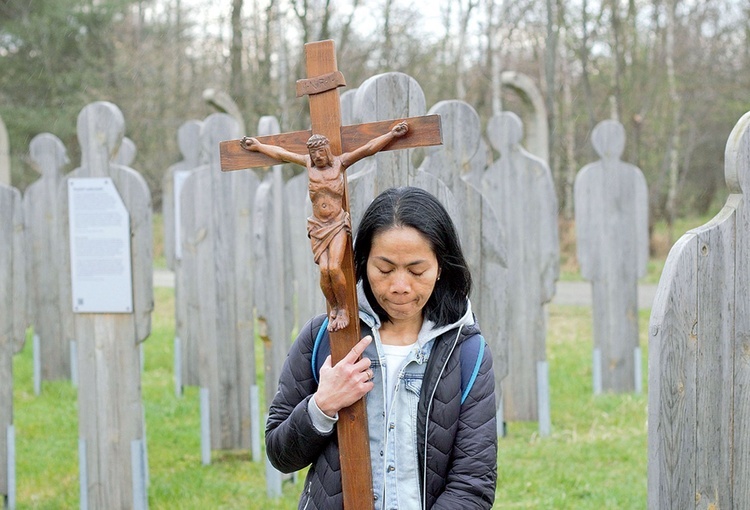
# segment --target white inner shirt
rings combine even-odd
[[[382,344],[383,351],[386,359],[386,395],[386,411],[389,410],[395,388],[398,382],[399,371],[404,361],[417,342],[411,344],[402,346],[398,345],[392,345]]]

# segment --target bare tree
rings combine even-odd
[[[230,94],[232,98],[237,104],[241,111],[245,111],[245,101],[246,91],[244,86],[243,71],[243,35],[242,16],[243,0],[232,0],[231,25],[231,33],[230,60],[231,65],[230,84]]]
[[[612,50],[613,60],[613,69],[611,79],[611,97],[613,100],[613,117],[620,122],[622,121],[622,90],[621,83],[625,65],[623,53],[624,51],[623,30],[619,7],[619,0],[610,0],[609,3],[611,34],[610,46]]]
[[[488,69],[491,83],[490,91],[491,97],[490,102],[493,115],[500,113],[502,110],[502,85],[501,81],[502,69],[502,54],[501,47],[499,43],[500,37],[500,22],[504,17],[505,9],[505,5],[504,1],[498,6],[494,0],[486,0],[486,15],[487,19],[486,30],[487,45],[486,53],[487,61],[486,65]]]
[[[584,91],[586,111],[588,115],[588,127],[590,133],[597,121],[592,102],[593,98],[593,93],[589,76],[589,56],[590,52],[589,45],[589,25],[588,0],[582,0],[581,15],[581,39],[580,46],[581,78]]]
[[[458,6],[459,26],[457,37],[458,41],[454,57],[455,67],[456,95],[457,99],[466,100],[465,71],[464,67],[466,60],[468,29],[471,19],[473,10],[478,6],[478,0],[461,0],[457,2]]]
[[[570,70],[570,59],[565,29],[563,25],[560,33],[562,42],[560,49],[562,57],[560,69],[562,92],[562,99],[560,105],[560,123],[562,124],[565,168],[561,204],[563,212],[563,217],[567,220],[572,220],[574,216],[574,206],[573,193],[575,177],[578,170],[576,155],[576,144],[575,140],[576,124],[576,117],[574,113],[573,88],[573,77]]]
[[[546,87],[545,104],[547,112],[548,122],[548,126],[554,128],[555,122],[556,75],[558,48],[558,41],[560,22],[560,16],[561,6],[551,0],[546,0],[547,22],[545,56],[545,77]],[[559,174],[556,170],[555,157],[555,129],[550,129],[548,141],[549,155],[549,159],[548,164],[559,182]]]
[[[674,235],[673,226],[676,215],[676,201],[679,172],[681,141],[680,133],[682,117],[682,106],[676,78],[674,57],[675,49],[674,45],[676,22],[676,13],[679,0],[672,0],[668,1],[666,32],[665,60],[667,75],[667,81],[672,112],[671,133],[668,149],[668,184],[665,210],[669,233],[670,245]]]
[[[343,53],[347,51],[352,31],[352,25],[354,20],[355,14],[360,4],[360,0],[353,0],[352,9],[349,15],[345,20],[342,25],[340,38],[338,46],[338,50]]]

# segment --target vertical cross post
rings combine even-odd
[[[372,508],[373,502],[368,429],[364,397],[351,406],[340,411],[337,429],[340,455],[344,504],[345,509]],[[307,80],[298,84],[298,96],[303,82],[310,85],[309,99],[312,133],[327,136],[332,153],[339,156],[342,152],[340,102],[337,80],[322,78],[336,76],[338,72],[333,40],[305,44]],[[334,364],[343,358],[360,339],[356,285],[353,261],[352,243],[348,242],[342,267],[347,283],[346,304],[352,316],[348,326],[340,331],[330,332],[331,359]],[[344,209],[349,210],[348,194],[344,178]],[[315,84],[323,91],[313,94]]]

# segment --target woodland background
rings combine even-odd
[[[73,169],[80,161],[75,119],[84,105],[96,100],[110,100],[120,107],[139,153],[133,166],[144,175],[152,191],[156,209],[160,206],[162,177],[168,166],[182,159],[177,147],[177,128],[188,119],[203,118],[215,110],[201,96],[207,87],[228,92],[240,107],[251,134],[261,115],[277,115],[283,131],[309,128],[306,100],[294,97],[295,80],[304,77],[304,42],[331,38],[336,42],[339,66],[351,87],[380,72],[401,71],[417,79],[426,94],[428,107],[443,99],[463,99],[476,109],[484,123],[494,112],[527,107],[513,93],[500,87],[500,72],[510,70],[529,74],[545,95],[550,128],[550,161],[560,201],[561,218],[572,218],[572,183],[578,169],[596,158],[589,141],[590,130],[601,120],[615,117],[626,127],[627,143],[623,159],[642,168],[650,187],[651,223],[666,221],[669,226],[679,215],[702,215],[724,203],[723,150],[733,125],[750,107],[750,2],[738,0],[437,0],[426,2],[401,0],[0,0],[0,113],[7,126],[11,142],[12,184],[22,190],[39,176],[25,158],[31,138],[41,132],[52,132],[66,144]]]

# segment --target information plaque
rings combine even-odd
[[[129,214],[111,178],[70,178],[68,186],[68,194],[73,311],[77,313],[133,313],[133,295]]]

